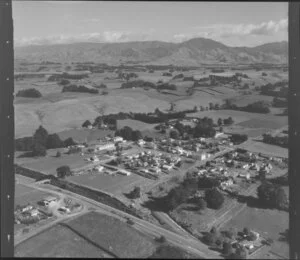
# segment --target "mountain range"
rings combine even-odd
[[[131,63],[161,65],[166,65],[171,64],[179,66],[195,66],[203,64],[253,64],[257,63],[284,64],[288,64],[288,44],[286,41],[269,43],[253,47],[231,47],[210,39],[202,38],[195,38],[179,43],[156,41],[126,42],[112,43],[93,43],[89,42],[66,44],[44,45],[35,45],[19,47],[15,47],[15,56],[16,60],[23,60],[33,62],[39,62],[46,61],[66,63],[75,62],[88,62],[105,63],[113,65],[123,63]]]

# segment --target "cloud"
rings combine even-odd
[[[175,34],[172,38],[176,41],[182,41],[190,39],[196,37],[201,37],[217,39],[233,37],[258,36],[270,36],[275,35],[281,32],[287,32],[288,24],[288,19],[287,18],[277,21],[273,21],[263,22],[259,24],[218,24],[207,26],[200,26],[192,28],[192,32],[188,33]]]
[[[136,32],[126,31],[122,32],[118,31],[110,31],[87,33],[75,35],[69,35],[65,34],[55,35],[44,37],[35,37],[15,38],[15,46],[39,45],[62,44],[81,42],[97,42],[101,43],[110,42],[118,42],[139,41],[143,41],[150,40],[155,30],[151,29],[150,28],[149,32]]]

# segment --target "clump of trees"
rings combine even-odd
[[[165,76],[172,77],[172,73],[168,72],[164,72],[163,74],[162,72],[162,76]]]
[[[30,89],[26,89],[18,91],[16,95],[18,97],[36,98],[42,97],[42,95],[39,91],[34,88],[28,88]]]
[[[214,187],[214,188],[209,189],[205,191],[205,199],[207,203],[208,207],[212,208],[213,209],[220,209],[222,206],[224,202],[224,196],[218,189]]]
[[[283,188],[278,185],[274,184],[270,182],[263,182],[257,189],[257,194],[258,198],[262,205],[272,208],[276,208],[280,210],[288,210],[288,201],[287,196]]]
[[[59,83],[57,84],[62,85],[69,85],[70,83],[70,81],[66,79],[61,79]]]
[[[62,92],[79,92],[84,93],[99,94],[99,90],[98,89],[90,88],[83,86],[82,85],[78,86],[74,84],[70,85],[68,85],[63,87]]]
[[[269,106],[270,108],[270,104],[264,101],[257,101],[248,105],[243,107],[239,107],[231,102],[229,99],[225,100],[225,104],[221,107],[224,109],[238,110],[247,112],[258,113],[269,113],[270,111]]]
[[[248,136],[245,134],[232,134],[230,137],[231,143],[232,141],[235,145],[238,144],[242,143],[248,140]]]
[[[124,138],[125,140],[132,141],[139,141],[137,140],[144,138],[139,130],[131,130],[133,129],[127,126],[126,126],[121,129],[116,131],[115,134],[115,136],[120,136]]]
[[[57,177],[63,179],[68,176],[71,176],[72,174],[70,167],[66,165],[59,167],[56,169],[57,175]]]
[[[46,154],[46,150],[49,149],[60,148],[65,147],[76,144],[72,138],[69,138],[63,141],[60,138],[56,133],[52,134],[48,134],[47,130],[41,126],[35,131],[34,136],[30,137],[26,137],[20,138],[15,140],[15,149],[18,151],[26,151],[26,152],[30,151],[31,153],[26,154],[29,156],[45,156]]]
[[[139,186],[138,188],[137,185],[131,192],[129,195],[131,199],[135,199],[140,198],[141,194],[141,190]]]
[[[287,99],[286,98],[282,98],[274,97],[272,103],[274,107],[287,107],[288,105]]]
[[[176,75],[172,78],[174,79],[177,79],[184,78],[184,75],[181,73]]]
[[[288,135],[284,136],[273,136],[270,134],[263,134],[263,142],[268,143],[266,144],[271,144],[280,146],[286,148],[288,148]]]

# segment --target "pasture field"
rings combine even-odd
[[[266,144],[260,141],[250,140],[249,140],[244,143],[241,144],[240,147],[246,149],[251,152],[260,153],[262,153],[271,156],[288,158],[288,150],[289,149],[278,146],[269,144]]]
[[[52,149],[52,154],[51,156],[49,152],[46,157],[34,158],[17,158],[16,164],[17,163],[26,168],[32,169],[33,170],[42,172],[45,174],[51,174],[56,176],[56,169],[61,166],[66,165],[67,165],[72,169],[70,170],[82,167],[88,164],[80,154],[70,154],[70,155],[62,153],[61,157],[55,157],[56,151],[55,153]]]
[[[145,258],[149,256],[154,252],[155,248],[154,242],[149,238],[144,235],[127,224],[115,218],[94,212],[90,212],[86,214],[75,219],[70,221],[67,225],[78,232],[83,236],[109,251],[118,257],[125,258]]]
[[[134,130],[140,130],[138,131],[149,130],[153,130],[153,128],[158,124],[150,124],[146,123],[136,120],[128,119],[124,119],[126,120],[117,120],[117,129],[120,129],[126,126],[130,127]]]
[[[64,140],[70,137],[77,141],[81,143],[87,141],[88,143],[91,142],[95,141],[99,138],[103,138],[108,135],[110,134],[113,135],[114,133],[115,132],[110,130],[94,129],[87,129],[81,128],[83,129],[75,129],[67,130],[57,133],[62,140]]]
[[[37,205],[37,202],[45,197],[49,196],[52,194],[36,190],[37,189],[27,187],[21,184],[16,184],[15,187],[15,206],[18,205],[25,205],[29,203],[35,205]]]
[[[241,231],[245,226],[260,233],[264,237],[273,239],[274,242],[269,249],[271,251],[283,256],[288,259],[289,253],[289,244],[285,241],[281,241],[283,237],[279,234],[283,232],[289,227],[289,216],[287,212],[275,210],[256,208],[246,207],[243,211],[226,223],[224,229],[229,229],[230,227],[234,227]]]
[[[112,256],[108,254],[100,248],[95,245],[91,243],[68,228],[61,225],[57,225],[23,242],[15,247],[15,257],[57,257],[92,258],[112,258]]]
[[[232,102],[232,103],[237,105],[238,106],[245,106],[252,103],[259,101],[272,102],[273,98],[272,96],[261,95],[253,94],[251,95],[243,95],[230,99]]]
[[[117,174],[112,176],[102,173],[97,174],[87,175],[72,176],[67,178],[69,181],[95,189],[97,189],[111,193],[115,195],[122,195],[123,192],[127,192],[131,190],[131,188],[142,183],[149,182],[149,183],[154,182],[135,174],[131,174],[130,176],[125,176]]]

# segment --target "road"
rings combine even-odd
[[[145,233],[155,237],[158,237],[162,235],[166,237],[167,240],[175,245],[182,247],[186,250],[202,258],[222,259],[218,253],[209,249],[205,244],[194,238],[188,238],[170,231],[151,223],[133,216],[124,212],[111,207],[74,193],[67,191],[61,190],[59,193],[56,188],[50,186],[46,187],[37,186],[33,183],[34,184],[24,184],[29,187],[33,187],[42,191],[47,192],[54,193],[60,196],[67,196],[76,200],[85,205],[85,208],[92,207],[98,211],[118,218],[121,217],[125,219],[130,219],[134,222],[134,226],[138,229]],[[30,234],[25,238],[20,241],[22,241],[46,229],[62,220],[66,220],[67,218],[63,219],[59,219],[39,229],[35,232]],[[21,242],[18,240],[17,244]],[[80,213],[83,214],[83,212]]]

